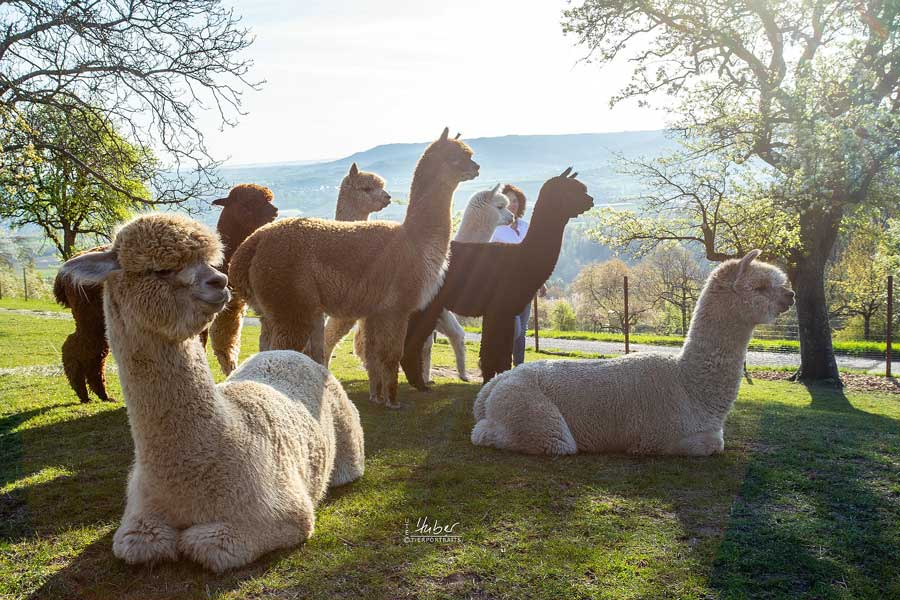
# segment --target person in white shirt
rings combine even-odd
[[[506,184],[502,189],[502,193],[509,198],[508,208],[517,218],[509,225],[498,226],[492,236],[490,241],[518,244],[525,238],[529,225],[528,221],[522,218],[526,210],[527,200],[523,190],[511,184]],[[526,335],[531,309],[531,302],[529,302],[521,313],[515,317],[515,334],[513,346],[513,365],[518,365],[524,362],[526,342]],[[540,295],[545,294],[545,287],[542,286]]]

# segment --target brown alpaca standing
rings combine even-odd
[[[483,380],[486,384],[496,374],[510,369],[514,332],[514,317],[521,312],[552,273],[558,258],[565,228],[569,220],[590,209],[594,203],[584,184],[575,179],[570,167],[560,175],[545,182],[540,191],[529,230],[521,244],[493,243],[452,243],[449,265],[443,286],[435,297],[424,310],[411,316],[403,354],[402,366],[410,383],[419,389],[427,389],[422,373],[422,348],[444,308],[464,316],[483,316],[482,338],[480,348],[480,358]]]
[[[371,213],[379,211],[386,207],[390,202],[390,196],[384,189],[385,181],[375,173],[360,172],[355,162],[351,166],[348,174],[341,183],[335,214],[335,220],[342,221],[366,221]],[[327,367],[335,347],[352,328],[356,321],[352,319],[344,319],[329,317],[325,325],[324,360]]]
[[[54,294],[58,303],[71,309],[76,327],[75,331],[67,337],[62,347],[62,362],[67,379],[81,402],[89,402],[88,387],[102,400],[111,401],[105,386],[105,362],[109,353],[103,308],[103,285],[74,286],[68,279],[57,277],[54,283]],[[226,270],[231,254],[250,233],[261,225],[272,221],[277,214],[277,209],[270,203],[274,194],[267,188],[252,184],[244,184],[233,187],[228,197],[213,201],[214,205],[224,207],[216,227],[224,246],[224,265],[220,266],[220,270]],[[107,251],[109,245],[92,248],[87,252]],[[200,338],[205,341],[205,331]],[[225,310],[233,309],[231,305]]]
[[[458,183],[477,177],[479,167],[471,158],[472,150],[461,141],[448,138],[448,129],[425,150],[417,165],[412,180],[409,205],[404,222],[343,222],[301,218],[283,220],[264,227],[252,234],[234,254],[229,272],[234,289],[262,315],[261,349],[305,349],[308,341],[310,357],[324,363],[324,314],[347,319],[365,319],[371,401],[397,407],[397,373],[409,313],[428,304],[441,284],[451,232],[451,200]]]

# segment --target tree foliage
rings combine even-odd
[[[725,208],[741,204],[741,197],[751,200],[750,206],[769,215],[786,214],[788,229],[795,241],[783,248],[787,270],[796,290],[801,342],[801,379],[839,379],[832,349],[824,286],[825,266],[840,231],[842,219],[870,201],[873,190],[896,172],[900,151],[900,3],[882,0],[747,0],[589,0],[565,12],[564,28],[589,50],[589,59],[607,63],[623,56],[635,64],[631,81],[612,101],[630,98],[645,102],[667,95],[676,97],[674,128],[684,136],[690,156],[697,158],[719,157],[730,165],[725,175],[737,177],[742,189]],[[666,206],[679,215],[682,205],[675,200]],[[662,222],[648,229],[665,232]]]
[[[4,152],[0,157],[0,217],[7,219],[13,227],[36,224],[54,244],[65,261],[76,252],[79,236],[109,237],[113,226],[144,205],[154,203],[145,184],[156,168],[156,159],[144,150],[127,143],[107,124],[97,123],[99,116],[93,115],[85,121],[73,122],[55,108],[37,107],[24,116],[17,129],[24,131],[40,128],[42,137],[57,146],[68,148],[67,153],[63,155],[44,148],[25,145],[18,151]]]
[[[233,12],[218,0],[10,0],[0,3],[0,118],[7,131],[17,127],[37,107],[46,107],[63,116],[72,130],[87,120],[98,128],[90,131],[95,146],[117,138],[137,147],[140,154],[155,150],[165,158],[165,170],[156,171],[153,181],[157,201],[176,203],[220,184],[198,120],[199,111],[209,108],[216,111],[222,124],[230,125],[241,112],[242,94],[257,85],[247,79],[252,62],[240,56],[253,40]],[[0,139],[4,152],[33,150],[69,160],[108,188],[127,196],[132,192],[95,165],[84,161],[76,148],[60,144],[44,127],[20,128],[15,139]]]
[[[625,317],[624,288],[624,277],[629,276],[629,297],[628,324],[633,328],[652,308],[652,303],[643,298],[640,292],[642,275],[634,273],[632,269],[618,258],[603,262],[589,264],[582,268],[572,285],[572,290],[575,295],[576,309],[580,320],[595,323],[599,326],[618,331],[624,331]]]

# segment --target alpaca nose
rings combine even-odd
[[[385,192],[384,195],[386,200],[390,200],[391,199],[391,195],[389,193]]]
[[[215,289],[223,289],[226,287],[228,279],[226,275],[217,271],[216,271],[208,277],[205,282],[205,285]]]

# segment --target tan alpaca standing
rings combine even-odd
[[[471,434],[471,443],[533,454],[561,455],[579,452],[616,452],[704,456],[724,451],[723,431],[725,419],[737,397],[748,343],[757,324],[769,323],[794,303],[784,272],[771,265],[753,262],[761,251],[753,250],[741,260],[730,260],[719,266],[709,277],[697,303],[683,349],[677,356],[642,352],[611,360],[567,361],[540,361],[518,366],[495,377],[482,388],[474,404],[475,425]]]
[[[364,468],[363,434],[356,409],[332,375],[304,355],[288,351],[258,353],[216,386],[197,335],[228,302],[227,277],[211,267],[222,260],[222,248],[217,235],[204,226],[178,214],[157,214],[140,216],[118,231],[110,251],[86,253],[64,264],[60,273],[75,285],[103,283],[108,339],[117,362],[135,449],[135,460],[129,477],[125,513],[113,539],[113,554],[129,563],[151,563],[183,556],[217,572],[244,565],[270,550],[294,545],[310,537],[314,527],[314,508],[330,485],[340,485],[360,477]]]
[[[450,240],[452,195],[459,183],[477,177],[479,167],[471,158],[472,150],[461,141],[448,138],[448,129],[425,150],[416,167],[411,185],[410,202],[404,222],[341,222],[316,219],[286,219],[261,228],[248,238],[233,256],[229,271],[233,286],[263,317],[260,346],[267,349],[304,349],[309,341],[309,355],[324,363],[324,314],[347,319],[365,319],[371,401],[397,407],[397,373],[409,314],[429,302],[441,285]]]
[[[390,195],[384,190],[385,182],[382,178],[373,173],[359,171],[357,165],[353,163],[347,176],[342,180],[336,207],[335,220],[342,221],[366,221],[371,213],[379,211],[386,207],[390,202]],[[357,320],[329,317],[325,324],[324,359],[326,368],[329,363],[335,347],[353,327]],[[364,262],[368,257],[359,257]]]

